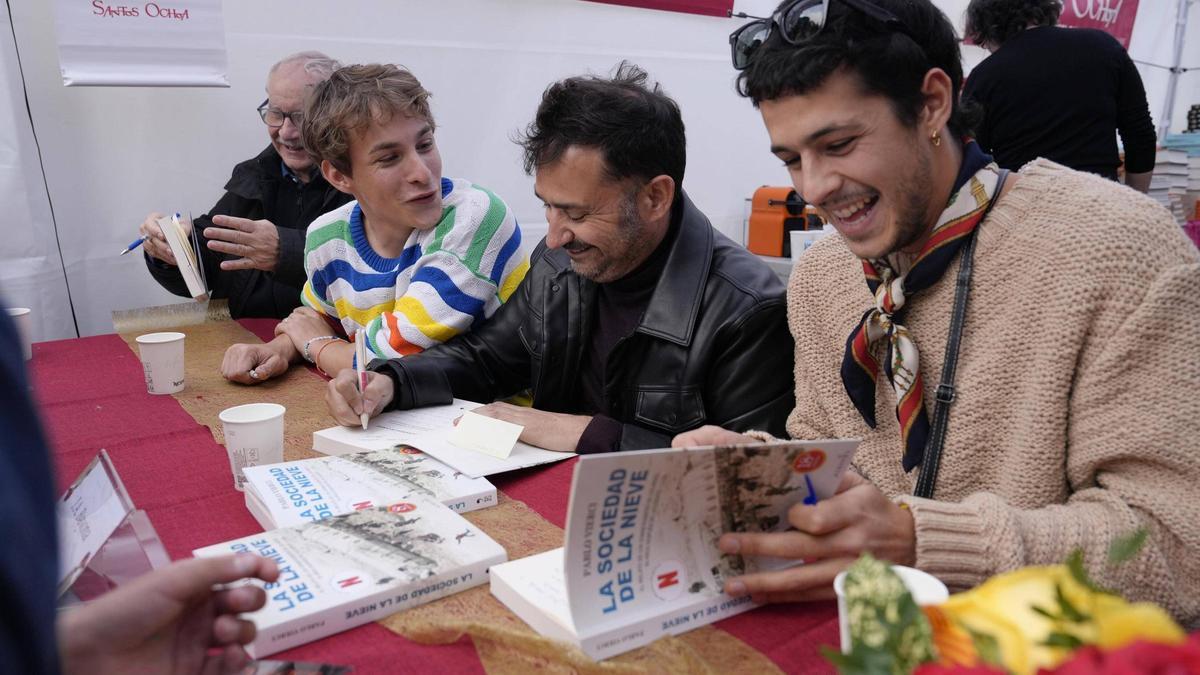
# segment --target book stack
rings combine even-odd
[[[244,616],[256,623],[257,635],[246,651],[255,658],[273,654],[487,582],[489,567],[508,559],[503,548],[482,531],[439,502],[417,492],[389,507],[360,510],[293,527],[278,529],[195,550],[197,558],[247,552],[273,559],[281,570],[277,582],[265,584],[258,581],[244,582],[263,586],[268,600],[263,608]]]
[[[1182,220],[1190,220],[1196,218],[1196,205],[1200,198],[1200,133],[1187,133],[1183,134],[1168,134],[1163,141],[1163,146],[1175,153],[1183,152],[1186,156],[1187,178],[1182,206],[1184,214]]]
[[[1182,224],[1186,219],[1185,205],[1189,179],[1188,155],[1186,151],[1172,148],[1162,148],[1157,151],[1156,162],[1150,188],[1149,195],[1169,210],[1178,223]]]
[[[1195,154],[1188,157],[1189,172],[1188,179],[1187,198],[1185,202],[1185,211],[1190,214],[1189,219],[1200,220],[1200,210],[1196,206],[1200,201],[1200,154]]]
[[[248,582],[264,587],[268,604],[246,616],[257,625],[257,637],[247,650],[254,658],[261,658],[487,582],[489,566],[507,560],[505,549],[458,514],[496,504],[496,488],[485,478],[473,478],[408,445],[394,443],[387,448],[244,468],[246,507],[266,532],[194,550],[197,557],[249,552],[273,559],[281,570],[277,583]]]
[[[248,510],[266,530],[303,524],[358,510],[390,506],[415,493],[434,499],[454,511],[462,513],[496,504],[496,488],[484,478],[471,478],[410,446],[399,445],[391,448],[245,468],[245,499]]]

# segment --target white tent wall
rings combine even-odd
[[[75,335],[75,327],[71,317],[70,302],[52,223],[50,206],[27,108],[8,10],[0,10],[0,87],[4,94],[0,99],[0,193],[6,212],[6,223],[0,230],[3,234],[0,246],[0,304],[11,307],[31,307],[31,337],[36,340]]]
[[[408,65],[431,91],[445,172],[486,184],[506,199],[527,231],[527,247],[544,233],[544,216],[510,136],[529,122],[544,86],[558,78],[587,71],[605,73],[624,57],[644,66],[680,103],[689,134],[689,157],[685,189],[720,230],[739,240],[745,200],[760,184],[786,184],[787,174],[767,151],[768,141],[756,111],[733,91],[734,75],[728,64],[727,34],[742,21],[569,0],[464,0],[414,1],[242,0],[224,3],[230,89],[63,87],[58,69],[52,1],[9,0],[29,98],[80,331],[84,335],[111,332],[110,311],[183,301],[162,291],[146,272],[140,255],[116,256],[149,210],[203,213],[216,201],[233,165],[262,149],[268,139],[253,109],[262,101],[266,69],[280,56],[304,49],[320,49],[346,62],[388,61]],[[1143,60],[1169,64],[1165,44],[1173,34],[1174,2],[1142,0],[1131,52]],[[31,219],[34,239],[54,241],[44,197]],[[20,236],[0,242],[0,270],[26,257]],[[0,184],[5,204],[29,201],[40,185]],[[74,335],[69,319],[42,326],[38,340]],[[737,0],[735,9],[762,16],[773,8],[774,0]],[[1144,68],[1152,110],[1160,108],[1166,89]],[[960,26],[967,0],[938,0],[937,4]],[[30,143],[17,148],[21,163],[36,167],[37,155]],[[62,310],[48,298],[29,298],[43,315]],[[969,67],[986,56],[980,49],[967,46],[963,57]],[[1180,89],[1181,104],[1196,87],[1185,82]],[[20,288],[0,276],[15,297]],[[10,99],[19,88],[15,79],[9,85]]]
[[[1175,37],[1178,0],[1141,0],[1129,51],[1137,65],[1145,86],[1151,110],[1155,117],[1156,128],[1160,125],[1166,112],[1165,106],[1171,67],[1175,57]],[[1180,66],[1187,70],[1179,76],[1174,106],[1170,112],[1169,132],[1176,133],[1186,129],[1186,112],[1191,105],[1200,103],[1200,39],[1193,38],[1185,41],[1181,55]],[[1186,36],[1200,36],[1200,1],[1190,0],[1191,7],[1187,19]]]

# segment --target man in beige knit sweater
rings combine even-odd
[[[773,147],[805,200],[822,208],[840,234],[820,241],[797,262],[788,290],[790,328],[795,339],[796,406],[787,429],[796,438],[861,437],[854,472],[831,499],[789,512],[793,530],[778,535],[725,534],[718,544],[723,551],[802,558],[806,565],[729,580],[725,590],[771,602],[830,597],[832,577],[863,551],[926,570],[959,591],[1017,566],[1057,564],[1081,548],[1092,577],[1132,599],[1157,602],[1192,629],[1200,625],[1200,257],[1165,210],[1135,191],[1039,159],[1001,181],[1000,172],[967,136],[970,123],[960,106],[961,67],[952,25],[928,1],[874,0],[867,2],[786,0],[772,19],[752,22],[732,39],[741,89],[761,110]],[[961,263],[973,245],[973,271],[940,468],[928,499],[912,496],[935,444],[929,442]],[[1150,536],[1136,559],[1116,567],[1105,563],[1110,542],[1141,528]],[[680,446],[746,439],[708,426],[675,439]]]

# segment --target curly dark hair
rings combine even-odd
[[[623,60],[610,78],[592,75],[572,77],[552,84],[546,89],[533,121],[514,140],[524,148],[524,171],[530,175],[535,168],[557,161],[569,147],[576,146],[599,149],[603,155],[608,176],[615,181],[633,177],[648,180],[660,175],[670,176],[675,182],[677,193],[682,183],[686,160],[686,141],[684,127],[679,107],[657,84],[649,84],[649,75],[636,65]]]
[[[966,11],[965,36],[980,46],[998,47],[1030,26],[1055,26],[1063,8],[1062,0],[971,0]]]
[[[957,34],[947,17],[929,0],[872,0],[873,4],[890,12],[904,23],[910,35],[888,30],[860,11],[842,2],[830,2],[825,25],[816,35],[797,46],[787,44],[775,30],[752,56],[749,66],[741,72],[737,84],[738,92],[755,103],[804,94],[820,88],[834,72],[843,69],[857,76],[864,93],[885,96],[899,120],[908,128],[915,126],[923,101],[921,89],[925,74],[934,67],[946,72],[956,93],[964,82]],[[980,115],[978,107],[955,96],[947,128],[957,137],[970,135]]]

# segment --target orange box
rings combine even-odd
[[[789,231],[821,227],[823,221],[791,187],[763,186],[755,191],[752,199],[746,247],[752,252],[763,256],[785,257],[790,254]]]

